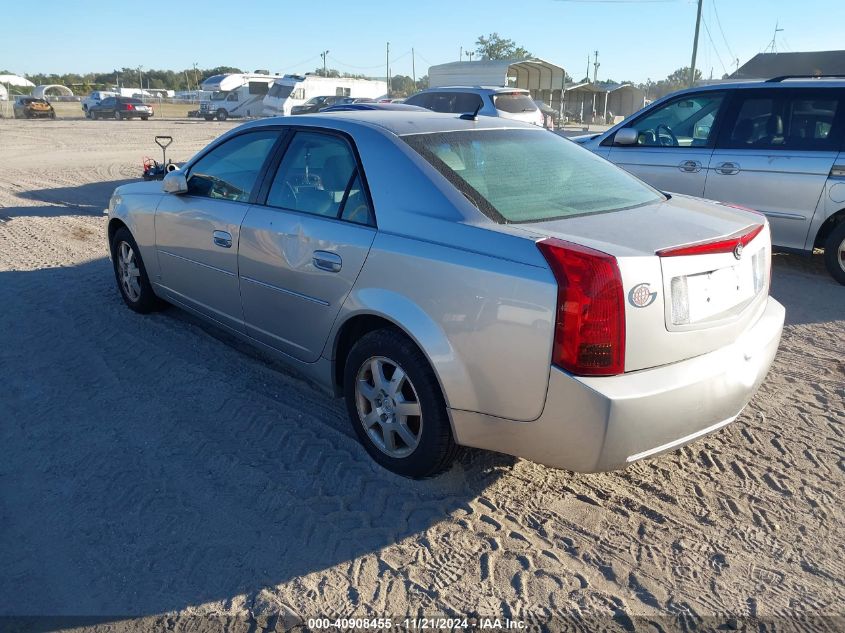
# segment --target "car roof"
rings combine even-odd
[[[446,91],[478,92],[509,93],[519,92],[520,93],[529,94],[528,90],[522,88],[495,86],[479,86],[456,85],[454,86],[445,86],[429,88],[421,91],[421,93],[426,93]]]
[[[508,118],[479,116],[475,120],[461,119],[459,114],[430,112],[375,110],[352,110],[325,114],[297,115],[293,121],[290,117],[276,117],[245,123],[243,128],[257,128],[275,125],[293,125],[318,126],[335,129],[348,130],[357,126],[375,128],[400,136],[416,134],[429,134],[468,130],[509,129],[525,129],[549,133],[541,127]]]
[[[845,88],[845,80],[825,79],[787,79],[781,81],[765,80],[741,81],[732,81],[718,82],[706,85],[693,87],[674,92],[665,96],[675,96],[693,92],[747,89],[767,89],[772,90],[793,88],[840,89]]]

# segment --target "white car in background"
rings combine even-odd
[[[483,116],[500,117],[534,124],[542,127],[544,123],[544,116],[527,90],[514,88],[456,86],[431,88],[418,93],[406,99],[404,103],[425,108],[436,112],[462,114],[475,114]]]
[[[92,91],[89,95],[83,98],[81,102],[81,106],[86,118],[90,118],[90,114],[89,109],[93,106],[97,106],[105,99],[111,97],[116,97],[117,93],[110,91]]]

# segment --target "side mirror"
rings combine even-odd
[[[187,180],[184,172],[177,169],[166,174],[163,179],[162,186],[163,191],[167,193],[180,194],[187,192],[188,190]]]
[[[639,133],[636,129],[628,127],[629,128],[623,128],[617,131],[614,138],[614,145],[633,145],[637,143],[639,137]]]

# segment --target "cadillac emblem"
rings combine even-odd
[[[739,260],[741,259],[744,248],[743,244],[740,241],[735,247],[733,251],[733,254],[736,259]]]
[[[636,307],[641,308],[649,306],[655,301],[657,294],[656,292],[652,292],[648,283],[640,283],[632,288],[628,294],[628,299],[631,304]]]

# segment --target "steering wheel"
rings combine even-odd
[[[677,138],[670,128],[666,125],[661,123],[656,126],[655,131],[656,138],[658,145],[665,146],[680,146]],[[663,142],[661,136],[661,130],[663,130],[667,133],[662,137],[670,139],[670,143]]]

